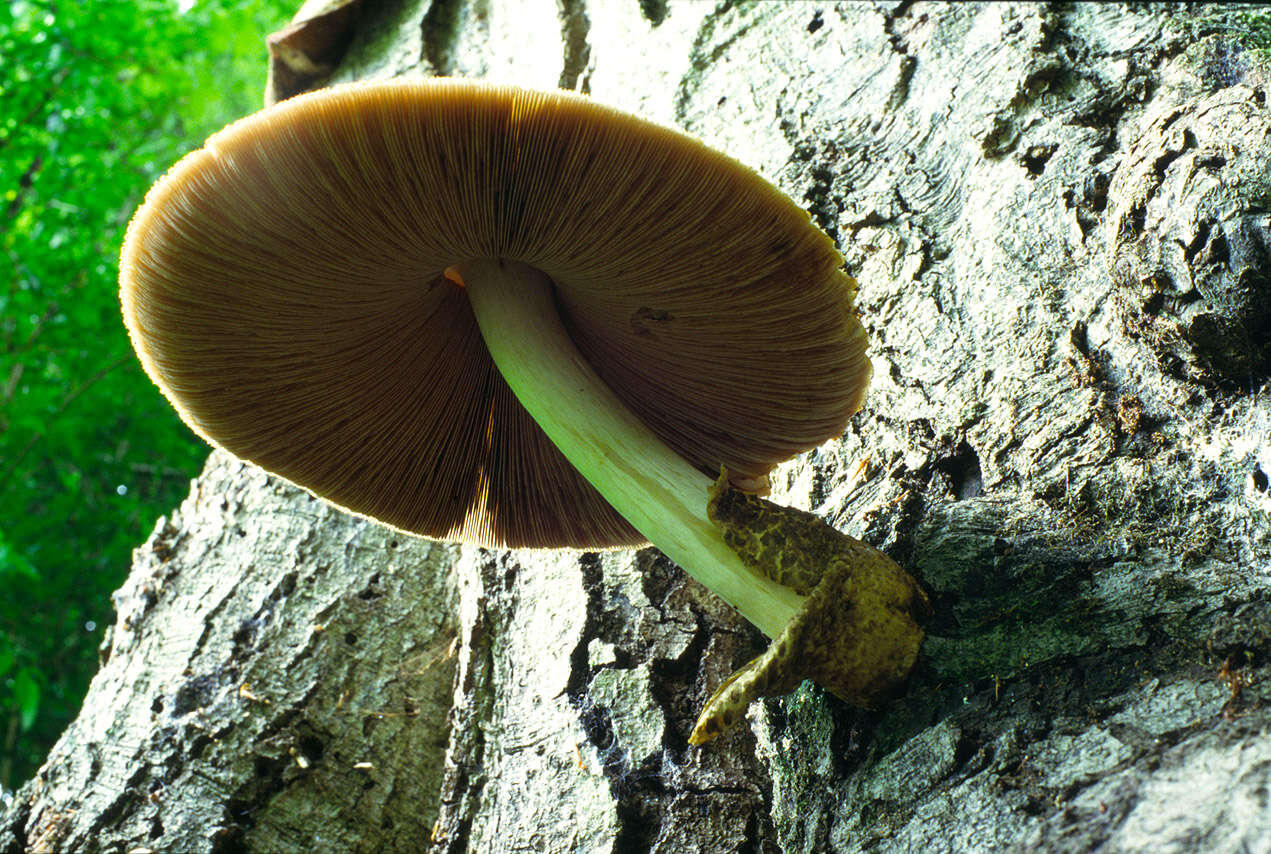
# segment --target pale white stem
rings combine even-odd
[[[614,395],[578,351],[559,317],[550,278],[531,266],[501,259],[478,259],[456,265],[446,272],[464,283],[490,355],[517,398],[567,459],[633,527],[687,572],[735,608],[769,637],[777,637],[798,610],[804,597],[745,566],[705,513],[712,481],[667,446]]]

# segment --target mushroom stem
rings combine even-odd
[[[476,259],[450,267],[445,274],[465,286],[482,335],[495,364],[519,401],[566,458],[633,527],[691,575],[731,605],[769,637],[776,638],[796,614],[806,598],[745,565],[706,513],[713,481],[672,450],[628,409],[581,356],[558,315],[551,278],[532,266],[504,259]]]

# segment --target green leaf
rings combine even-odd
[[[17,703],[20,716],[20,727],[23,732],[29,731],[36,719],[39,708],[41,692],[39,684],[30,668],[22,668],[17,674],[13,682],[13,695]]]
[[[0,529],[0,582],[4,582],[8,576],[23,576],[32,580],[38,581],[40,577],[36,569],[21,553],[17,552],[4,536],[4,532]],[[4,673],[4,668],[0,668],[0,674]]]

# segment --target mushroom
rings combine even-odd
[[[871,369],[853,302],[855,288],[832,241],[795,204],[752,170],[687,136],[564,92],[541,93],[459,79],[346,85],[296,97],[232,124],[180,161],[151,190],[130,224],[121,257],[121,301],[130,336],[145,369],[191,427],[204,438],[344,508],[419,535],[495,547],[603,549],[651,542],[777,642],[728,681],[704,711],[692,738],[696,744],[718,734],[760,693],[791,690],[806,675],[853,703],[875,706],[902,685],[918,653],[926,595],[890,558],[816,519],[749,495],[777,463],[840,434],[861,402]]]

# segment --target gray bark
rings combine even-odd
[[[1267,83],[1261,64],[1213,23],[1191,32],[1187,18],[1235,11],[1113,4],[705,3],[593,0],[436,0],[365,5],[337,78],[462,74],[584,89],[600,100],[684,128],[772,177],[838,241],[856,278],[876,372],[867,405],[846,434],[778,470],[773,498],[808,509],[887,550],[927,585],[937,611],[907,694],[881,713],[855,711],[813,686],[755,705],[745,726],[700,750],[685,744],[697,708],[725,675],[760,648],[761,638],[657,553],[496,553],[421,542],[344,515],[218,452],[183,504],[138,552],[84,710],[0,823],[0,850],[309,851],[1257,851],[1271,850],[1271,715],[1266,706],[1271,630],[1271,390],[1271,277]]]

